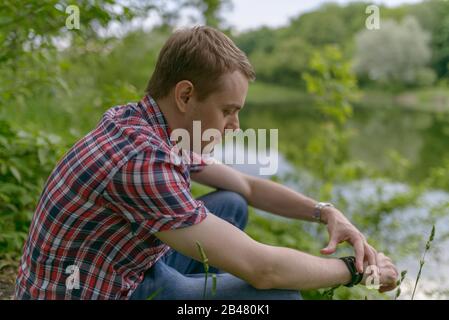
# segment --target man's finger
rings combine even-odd
[[[372,248],[366,243],[365,244],[365,254],[367,258],[368,262],[370,266],[376,266],[377,268],[376,254],[374,253]]]
[[[364,248],[364,242],[362,238],[361,237],[357,237],[354,241],[353,244],[355,252],[356,262],[356,266],[359,273],[363,273],[363,260],[365,255]]]
[[[320,250],[321,253],[324,254],[331,254],[335,252],[338,244],[338,241],[336,239],[332,238],[326,247]]]
[[[375,258],[377,268],[378,266],[379,268],[378,261],[379,263],[378,258],[378,253],[376,249],[373,248],[375,247],[369,246],[372,248]]]

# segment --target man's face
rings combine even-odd
[[[217,136],[209,141],[201,141],[201,150],[212,141],[218,143],[223,136],[226,129],[236,130],[240,128],[238,114],[240,110],[244,105],[248,89],[248,81],[244,75],[239,71],[235,72],[223,75],[221,79],[221,84],[220,89],[212,93],[204,101],[199,101],[193,96],[191,101],[192,106],[186,116],[189,124],[189,130],[192,135],[193,129],[193,121],[201,121],[201,137],[207,129],[217,129]]]

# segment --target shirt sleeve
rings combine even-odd
[[[192,151],[191,154],[190,172],[199,172],[201,171],[208,165],[220,163],[219,161],[211,156],[202,156]]]
[[[104,196],[110,208],[121,214],[132,224],[142,227],[151,233],[190,226],[199,223],[204,220],[209,212],[202,201],[194,199],[190,191],[190,178],[185,172],[186,168],[182,163],[174,164],[167,159],[144,151],[126,163],[114,176],[105,189]]]

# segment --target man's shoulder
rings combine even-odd
[[[115,106],[107,110],[104,114],[100,123],[100,125],[104,124],[109,124],[113,123],[117,127],[123,130],[133,130],[140,134],[155,134],[155,129],[152,123],[149,123],[140,109],[138,103],[127,103],[127,104]]]
[[[84,182],[79,185],[84,185],[93,179],[103,185],[124,165],[136,157],[143,158],[146,163],[151,162],[170,161],[170,147],[152,126],[141,117],[136,109],[136,104],[129,104],[112,107],[105,112],[101,120],[95,128],[78,141],[68,150],[55,169],[56,177],[65,177],[67,172],[71,172],[70,178],[75,184],[81,177]]]
[[[160,149],[163,151],[169,152],[169,146],[160,133],[160,129],[157,125],[150,122],[148,120],[137,103],[130,103],[122,105],[114,106],[106,111],[96,129],[101,134],[105,135],[111,143],[123,146],[128,144],[141,150],[144,148],[150,149]]]

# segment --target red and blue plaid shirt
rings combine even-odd
[[[106,112],[97,127],[74,145],[58,164],[47,181],[31,223],[28,239],[25,243],[17,280],[15,296],[19,299],[127,299],[143,279],[144,273],[170,248],[153,235],[159,231],[184,227],[200,223],[209,212],[202,202],[194,199],[190,191],[190,170],[200,170],[205,163],[192,165],[185,161],[175,162],[171,160],[173,147],[169,137],[170,130],[156,102],[148,95],[139,102],[115,107]]]

